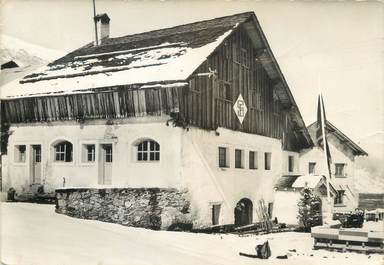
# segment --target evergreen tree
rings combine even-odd
[[[298,203],[298,215],[297,217],[302,225],[306,231],[310,231],[310,228],[314,226],[320,225],[322,224],[321,205],[321,199],[317,195],[313,193],[312,189],[305,187],[300,193],[301,197]]]

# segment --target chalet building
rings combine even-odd
[[[307,174],[298,176],[292,175],[282,176],[277,182],[275,186],[275,194],[274,203],[273,218],[277,218],[280,223],[284,223],[290,225],[301,225],[299,219],[297,218],[299,209],[298,204],[302,196],[302,192],[304,188],[309,188],[314,194],[320,198],[321,202],[321,212],[322,216],[327,216],[327,185],[325,176],[321,175]],[[337,192],[331,182],[330,184],[330,194],[331,198],[335,198]]]
[[[253,11],[200,22],[115,38],[109,38],[109,19],[103,15],[98,17],[102,37],[97,45],[92,42],[49,64],[43,69],[2,87],[1,95],[3,119],[9,124],[8,153],[3,158],[3,188],[13,187],[19,192],[28,191],[31,187],[42,186],[46,192],[61,188],[147,188],[174,189],[187,192],[195,225],[203,226],[234,223],[242,226],[258,220],[258,202],[263,199],[272,211],[274,184],[283,175],[296,175],[300,172],[299,153],[312,147],[313,143],[289,88],[257,19]],[[315,149],[304,156],[310,162],[317,161],[311,154],[319,151]]]
[[[355,175],[355,167],[354,162],[356,156],[367,156],[368,154],[360,147],[332,124],[328,120],[325,125],[331,157],[331,179],[330,181],[337,192],[333,200],[333,212],[347,212],[354,211],[358,206],[358,201],[359,197],[355,185],[356,180],[359,176]],[[328,171],[326,164],[323,149],[316,146],[310,149],[302,151],[300,155],[300,169],[304,174],[317,175],[322,175],[326,176]],[[316,122],[308,126],[308,130],[314,142],[316,138],[317,122]]]

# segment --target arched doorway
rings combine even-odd
[[[247,198],[242,198],[236,205],[235,210],[234,208],[235,221],[235,225],[238,226],[242,226],[247,225],[252,223],[253,217],[253,204],[251,200]]]

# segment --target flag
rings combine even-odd
[[[319,95],[318,99],[317,120],[316,141],[316,145],[323,149],[324,149],[324,140],[326,144],[326,150],[327,158],[326,156],[327,161],[329,176],[331,176],[330,171],[331,173],[331,156],[330,152],[329,145],[326,138],[326,129],[324,128],[324,133],[325,135],[323,136],[322,124],[324,124],[324,127],[326,126],[326,118],[323,99],[321,95]],[[321,120],[324,118],[324,121]]]

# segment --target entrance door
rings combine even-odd
[[[32,184],[40,184],[41,182],[41,145],[32,145],[31,167],[31,176],[32,174],[31,180]]]
[[[217,205],[212,205],[212,225],[218,225],[219,223],[219,219],[220,215],[221,205],[219,204],[215,204]]]
[[[253,205],[251,200],[246,198],[242,198],[237,204],[234,211],[235,219],[235,225],[238,226],[242,226],[247,225],[252,223],[253,215]]]
[[[101,159],[100,164],[100,171],[99,184],[107,184],[105,185],[111,184],[112,172],[112,163],[113,159],[112,144],[102,144],[100,150]]]

